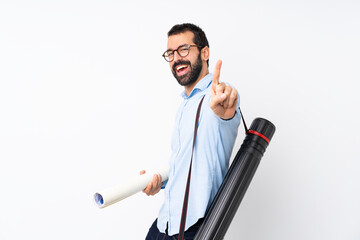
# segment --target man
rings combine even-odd
[[[209,57],[209,45],[205,34],[199,27],[192,24],[180,24],[172,27],[168,34],[168,40],[167,49],[163,55],[178,83],[183,86],[185,91],[181,94],[184,100],[180,106],[177,114],[171,143],[172,151],[170,162],[169,178],[167,183],[162,183],[161,176],[156,173],[143,192],[150,196],[159,192],[163,184],[165,187],[165,199],[157,218],[149,230],[146,240],[159,239],[177,239],[180,224],[183,202],[190,162],[196,112],[201,98],[205,95],[200,115],[192,164],[192,171],[184,239],[193,239],[211,202],[215,195],[227,171],[232,150],[237,134],[237,130],[240,123],[240,114],[238,110],[239,99],[237,91],[224,83],[219,83],[221,61],[217,62],[213,75],[209,73],[208,65]],[[140,175],[146,172],[141,170]]]

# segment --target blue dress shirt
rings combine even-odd
[[[238,108],[234,117],[229,120],[224,120],[216,116],[209,105],[211,93],[212,74],[208,74],[195,86],[191,93],[187,96],[184,90],[182,94],[183,99],[176,116],[175,125],[171,142],[172,152],[170,162],[169,178],[166,184],[164,194],[164,202],[159,212],[157,226],[160,231],[164,233],[168,222],[168,235],[178,234],[181,218],[183,202],[191,155],[196,113],[201,98],[205,95],[200,115],[192,165],[192,172],[185,230],[196,223],[198,219],[204,217],[206,212],[223,180],[229,165],[229,161],[236,138],[238,127],[240,123],[240,114]]]

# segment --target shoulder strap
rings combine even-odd
[[[190,164],[187,181],[184,199],[183,204],[181,219],[179,232],[179,236],[178,238],[179,240],[183,240],[184,236],[184,232],[186,220],[187,210],[189,193],[192,164],[194,149],[197,131],[199,118],[201,109],[202,103],[204,99],[205,95],[204,95],[201,100],[198,107],[196,115],[195,123],[193,140],[192,149],[191,159]]]
[[[242,120],[245,130],[245,134],[247,135],[249,131],[245,122],[243,115],[241,111],[240,107],[239,105],[239,109],[238,107]]]

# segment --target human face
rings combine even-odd
[[[175,50],[174,55],[174,60],[169,63],[171,70],[174,76],[177,80],[180,85],[185,86],[189,86],[194,84],[198,80],[203,68],[203,63],[201,57],[200,51],[196,47],[192,47],[188,55],[182,58]],[[193,41],[194,35],[191,31],[186,31],[186,32],[170,36],[168,40],[168,50],[174,50],[181,46],[185,44],[194,45]]]

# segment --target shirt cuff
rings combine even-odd
[[[234,116],[228,119],[219,118],[222,119],[220,120],[227,121],[232,120],[236,115],[237,111],[235,111],[234,115],[232,115]]]
[[[161,189],[164,189],[165,188],[168,181],[167,179],[165,182],[164,180],[162,187],[161,185]]]

